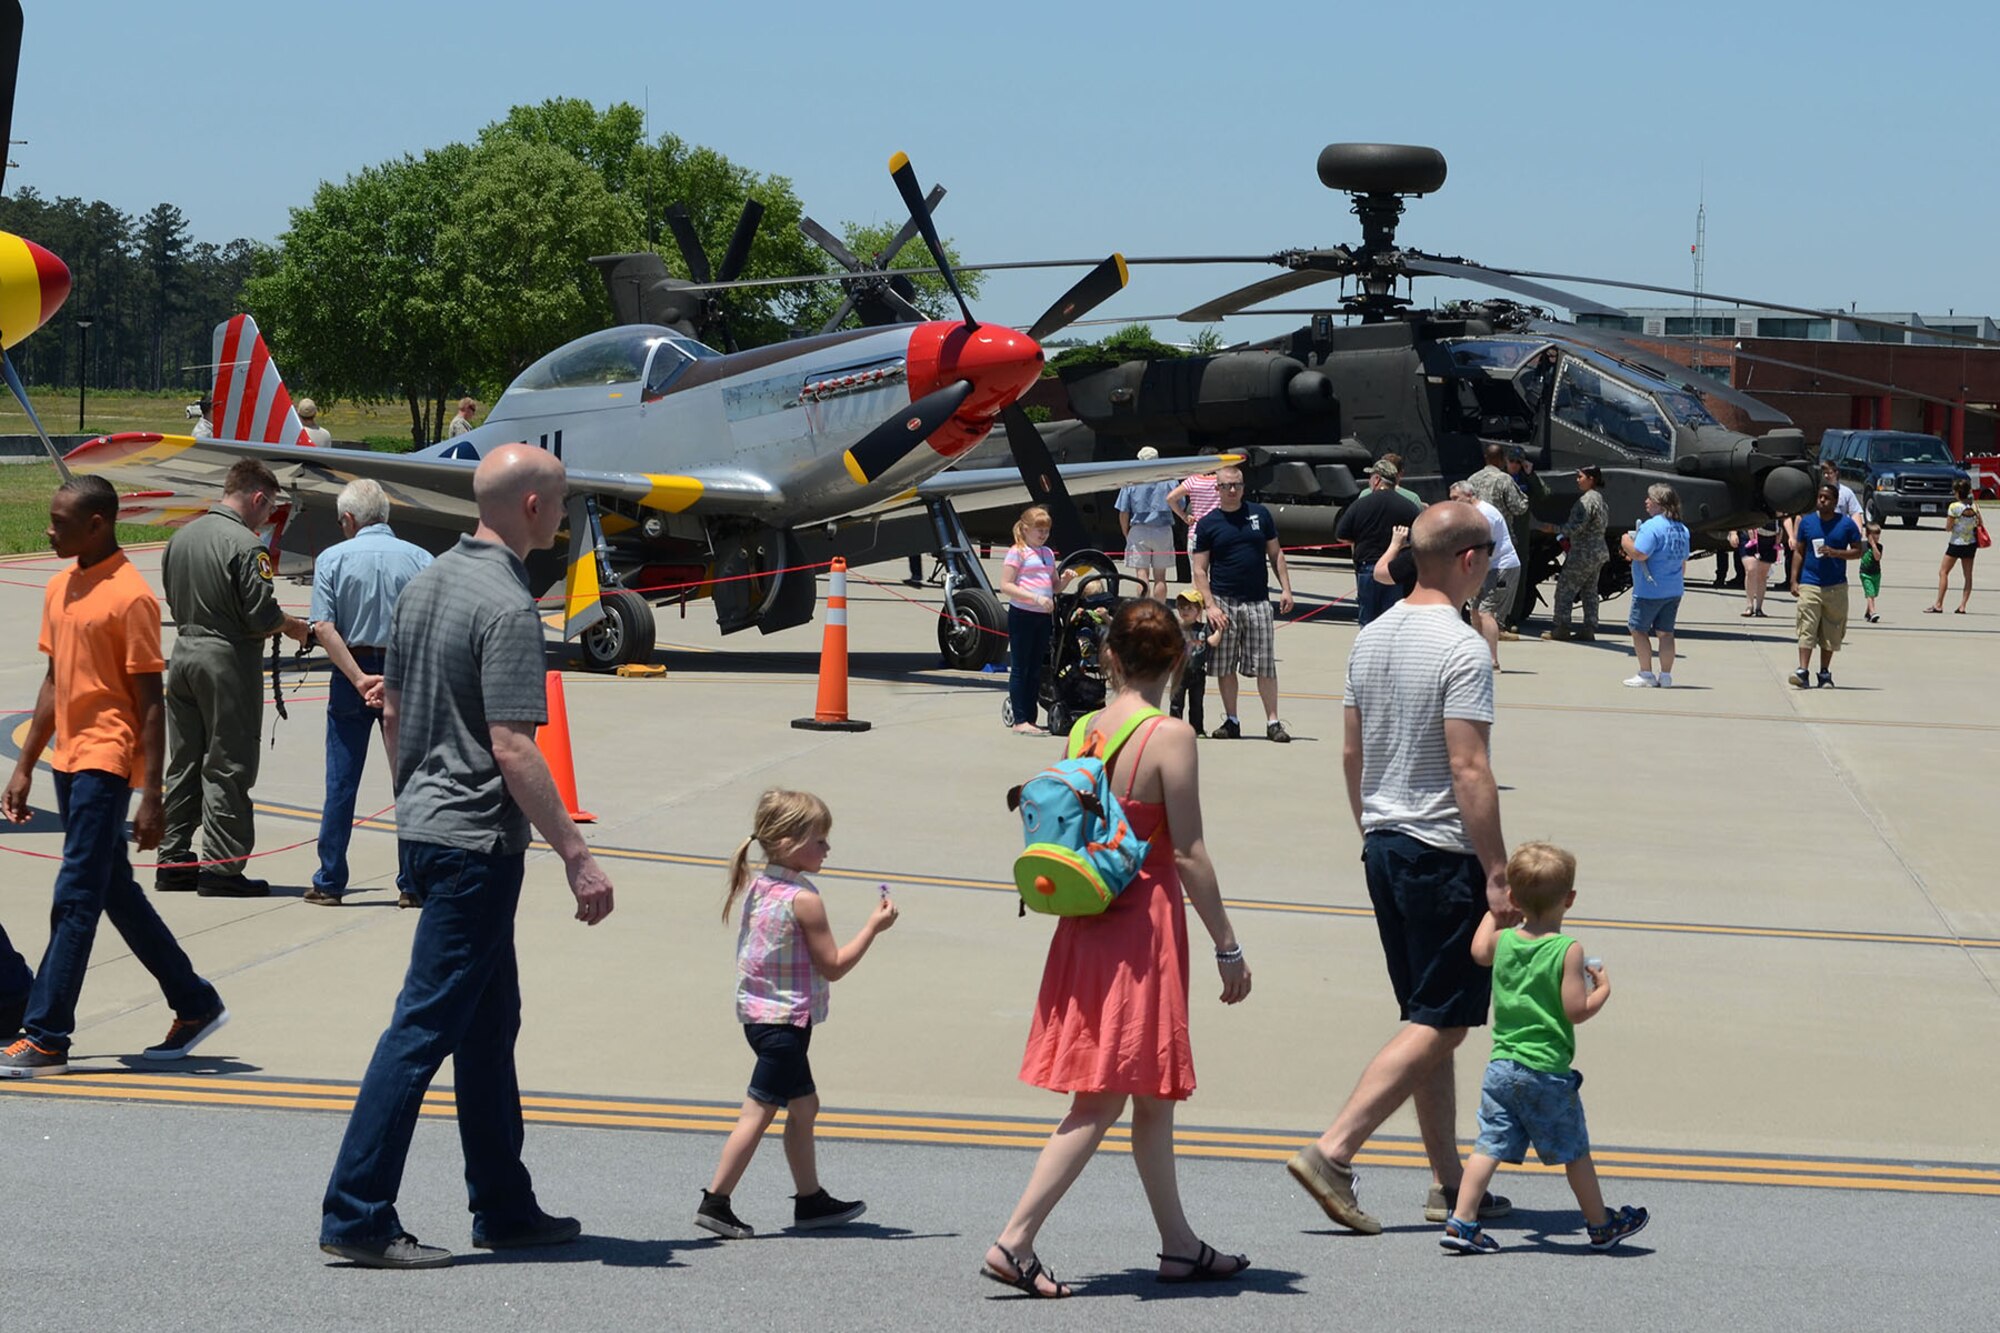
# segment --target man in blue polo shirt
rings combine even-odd
[[[1197,522],[1191,542],[1191,571],[1211,623],[1223,632],[1209,667],[1217,679],[1226,720],[1211,735],[1219,739],[1240,739],[1238,674],[1254,676],[1267,720],[1267,739],[1283,743],[1291,740],[1277,713],[1278,686],[1274,650],[1274,625],[1266,563],[1275,568],[1281,588],[1279,609],[1289,615],[1294,605],[1288,567],[1270,510],[1245,500],[1241,469],[1228,465],[1215,473],[1218,507]]]
[[[1843,642],[1848,610],[1847,561],[1858,559],[1865,548],[1856,522],[1840,512],[1840,488],[1837,481],[1823,481],[1818,489],[1816,511],[1800,518],[1791,556],[1792,580],[1797,592],[1796,627],[1799,666],[1789,679],[1794,688],[1807,688],[1813,683],[1809,673],[1811,653],[1817,645],[1820,655],[1817,685],[1827,689],[1835,684],[1829,668],[1833,656]]]
[[[337,519],[347,539],[325,550],[315,562],[310,632],[335,668],[330,678],[326,728],[325,794],[318,846],[321,863],[303,900],[316,905],[339,905],[349,879],[347,859],[357,794],[371,738],[382,719],[380,700],[383,664],[396,602],[405,586],[433,561],[428,551],[396,537],[387,522],[391,505],[380,483],[364,478],[348,483],[337,500]],[[398,872],[399,907],[418,906],[405,877]]]

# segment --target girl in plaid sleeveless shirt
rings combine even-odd
[[[862,1215],[865,1203],[835,1199],[818,1182],[813,1134],[819,1102],[808,1058],[812,1028],[827,1018],[829,984],[853,970],[879,933],[893,925],[899,915],[884,886],[879,903],[858,934],[844,947],[836,946],[818,890],[806,876],[820,869],[828,852],[831,815],[823,801],[809,793],[772,790],[760,797],[751,834],[736,850],[722,916],[726,923],[739,897],[743,903],[738,946],[737,1017],[757,1058],[739,1120],[725,1144],[718,1167],[695,1217],[696,1225],[727,1238],[751,1238],[755,1229],[733,1214],[730,1197],[780,1107],[787,1109],[786,1154],[796,1184],[794,1228],[836,1227]],[[761,872],[752,875],[748,854],[754,841],[768,858]]]

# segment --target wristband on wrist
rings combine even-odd
[[[1228,950],[1217,949],[1214,954],[1217,961],[1223,963],[1236,963],[1244,961],[1244,954],[1240,944]]]

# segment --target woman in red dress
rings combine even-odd
[[[1219,1253],[1197,1237],[1184,1216],[1178,1190],[1173,1143],[1174,1106],[1196,1087],[1188,1028],[1189,948],[1183,889],[1213,941],[1225,1005],[1247,997],[1252,979],[1228,919],[1203,838],[1193,729],[1178,719],[1163,717],[1143,723],[1112,757],[1109,771],[1134,832],[1152,845],[1141,871],[1100,916],[1059,918],[1051,943],[1020,1077],[1037,1086],[1073,1095],[1071,1108],[1040,1154],[1026,1191],[982,1264],[982,1275],[1041,1298],[1072,1294],[1036,1257],[1035,1240],[1042,1225],[1131,1101],[1133,1156],[1161,1238],[1159,1278],[1165,1283],[1236,1278],[1249,1264],[1247,1257]],[[1106,637],[1106,658],[1117,692],[1091,721],[1091,732],[1109,738],[1135,711],[1158,708],[1184,647],[1174,615],[1158,602],[1141,599],[1119,608]]]

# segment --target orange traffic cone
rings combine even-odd
[[[832,561],[815,716],[793,720],[792,727],[800,729],[846,731],[864,731],[870,729],[871,723],[848,719],[848,709],[846,559],[837,557]]]
[[[571,819],[578,823],[593,823],[597,816],[580,808],[577,792],[562,675],[557,670],[546,673],[546,707],[548,722],[537,731],[537,746],[545,761],[565,810]]]

